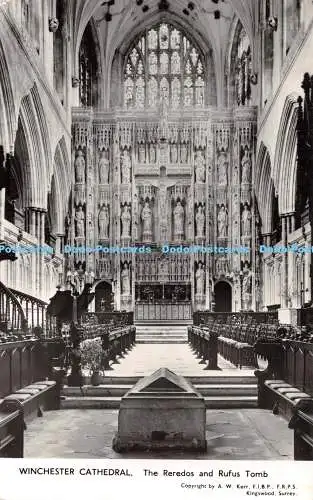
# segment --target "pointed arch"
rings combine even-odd
[[[15,133],[17,127],[16,118],[16,110],[12,87],[10,76],[2,44],[0,39],[0,107],[1,111],[0,116],[0,141],[6,151],[10,152],[13,148]]]
[[[24,202],[26,206],[41,208],[46,209],[46,197],[48,181],[48,177],[46,169],[46,158],[49,154],[49,150],[45,152],[38,116],[36,112],[36,106],[30,93],[22,98],[19,116],[19,123],[22,128],[25,139],[25,143],[27,150],[27,154],[29,163],[22,166],[23,175],[26,188]]]
[[[199,55],[203,71],[199,76],[204,80],[200,83],[200,78],[194,83],[195,87],[195,95],[199,95],[199,103],[202,102],[201,96],[203,92],[203,104],[216,105],[217,95],[216,86],[216,75],[214,59],[214,54],[210,44],[204,39],[200,33],[193,30],[189,24],[174,13],[167,12],[166,16],[161,13],[155,13],[139,23],[127,33],[118,33],[115,38],[114,43],[115,47],[110,52],[110,59],[108,63],[107,82],[106,81],[107,88],[116,92],[116,78],[119,78],[121,87],[127,61],[131,51],[136,47],[136,42],[140,43],[141,38],[147,36],[153,29],[158,30],[164,25],[168,26],[171,33],[174,29],[181,34],[182,38],[186,38],[194,49]],[[188,92],[181,81],[181,71],[175,79],[174,74],[170,74],[172,65],[169,65],[169,72],[163,71],[163,75],[173,77],[173,86],[170,95],[174,95],[178,87],[177,82],[181,84],[182,94],[185,88],[187,94],[189,91],[189,84],[186,77]],[[142,76],[146,80],[144,87],[145,92],[148,96],[149,90],[149,83],[153,76],[148,81],[147,76],[148,71],[145,65],[145,60],[148,55],[148,50],[145,45],[142,64],[143,68]],[[123,105],[124,103],[120,96],[119,102],[113,103],[114,99],[110,101],[111,105]],[[162,56],[168,49],[161,48],[161,41],[160,46],[156,51],[160,50]],[[161,76],[162,70],[154,76],[156,83]],[[169,48],[168,56],[171,57],[173,50],[169,40]],[[161,59],[157,64],[161,64]],[[202,85],[203,90],[199,89]],[[188,63],[187,59],[184,64]]]
[[[235,17],[232,24],[230,32],[230,40],[228,48],[226,52],[225,70],[225,74],[227,78],[225,89],[226,93],[226,101],[228,106],[246,105],[250,104],[251,94],[251,88],[250,79],[245,77],[252,71],[252,46],[250,37],[245,30],[241,20]],[[241,46],[241,56],[239,52]],[[243,88],[239,88],[241,84]]]
[[[297,101],[298,95],[294,93],[287,96],[284,106],[280,122],[277,138],[274,162],[273,176],[275,185],[279,195],[279,210],[281,214],[291,213],[295,211],[296,187],[296,180],[297,170],[296,166],[297,146],[297,134],[296,130],[297,122],[297,113],[298,105]]]
[[[271,162],[268,150],[267,149],[263,142],[261,142],[256,164],[256,169],[255,186],[257,202],[262,224],[262,234],[270,234],[273,230],[273,201],[275,197],[275,192],[274,183],[271,174]]]
[[[52,208],[52,212],[54,217],[53,224],[53,231],[57,234],[64,234],[64,224],[71,184],[71,169],[64,136],[63,136],[58,143],[54,155],[54,166],[53,171],[54,173],[49,188],[51,196],[50,198],[54,207],[48,207],[48,209]]]

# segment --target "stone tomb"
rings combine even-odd
[[[206,422],[205,400],[185,378],[174,373],[166,368],[161,368],[149,376],[142,378],[122,399],[118,419],[118,431],[113,440],[113,449],[118,452],[128,451],[134,449],[154,450],[152,449],[206,450],[205,432]]]

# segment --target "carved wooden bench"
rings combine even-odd
[[[0,405],[0,458],[23,458],[24,442],[24,419],[23,410],[19,402],[12,400],[8,402],[1,400]]]
[[[219,336],[218,338],[219,348],[219,352],[225,359],[229,361],[237,367],[242,368],[242,366],[256,368],[257,364],[255,352],[254,347],[249,344],[245,342],[241,342],[227,337]]]
[[[25,421],[33,418],[36,414],[41,415],[43,411],[51,410],[59,408],[60,392],[59,384],[54,381],[39,381],[16,391],[16,392],[5,397],[2,404],[12,401],[19,401],[22,407]]]
[[[294,460],[313,460],[313,398],[298,401],[295,406],[293,412],[293,416],[289,423],[289,428],[294,429]]]
[[[282,415],[288,419],[293,415],[294,409],[299,401],[304,399],[311,400],[312,398],[310,395],[296,388],[282,380],[264,380],[264,390],[269,402],[269,405],[272,409],[274,413],[278,413]]]

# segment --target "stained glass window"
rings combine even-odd
[[[198,106],[202,108],[205,104],[205,69],[203,56],[191,40],[187,38],[185,34],[170,24],[164,22],[147,30],[139,36],[130,48],[125,61],[124,72],[124,104],[126,108],[157,108],[163,98],[167,106],[174,108]]]

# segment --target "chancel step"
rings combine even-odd
[[[61,409],[118,409],[121,401],[121,397],[116,397],[110,396],[106,397],[96,396],[89,396],[87,397],[81,396],[75,397],[67,397],[61,401]],[[205,399],[205,405],[207,409],[245,408],[257,408],[257,396],[208,396],[203,399]]]
[[[145,343],[149,344],[154,343],[187,343],[187,328],[186,323],[183,325],[179,325],[157,324],[149,325],[145,323],[136,323],[136,342],[140,344],[141,343]]]
[[[190,381],[205,399],[206,408],[249,408],[257,406],[257,386],[255,377],[251,376],[217,376],[187,377]],[[87,385],[81,388],[64,387],[62,394],[61,408],[93,408],[97,409],[106,408],[119,408],[120,400],[139,379],[139,377],[108,377],[107,383],[96,386]]]

